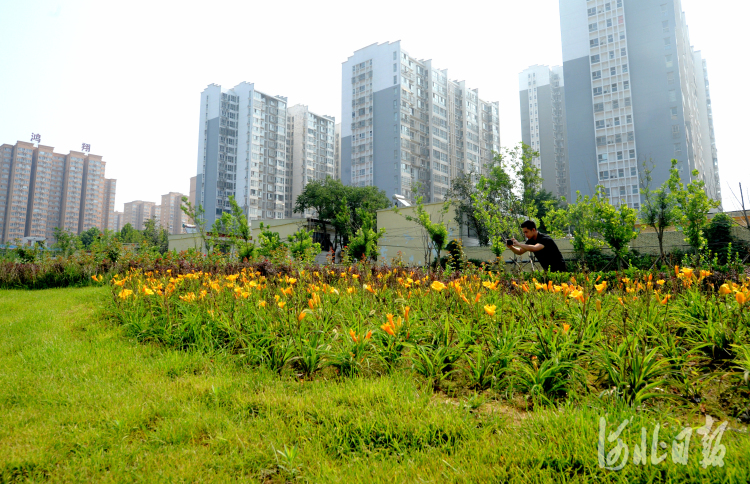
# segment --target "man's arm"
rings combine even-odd
[[[513,246],[507,246],[510,250],[519,255],[520,255],[526,252],[536,252],[544,249],[544,245],[539,243],[533,244],[524,244],[519,242],[513,237]]]

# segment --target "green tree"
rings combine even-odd
[[[118,236],[121,242],[127,244],[136,244],[141,243],[143,238],[141,232],[137,231],[130,223],[126,223],[121,229]]]
[[[556,209],[550,206],[544,222],[554,237],[572,236],[572,245],[581,263],[585,265],[586,254],[591,251],[602,247],[603,243],[596,235],[597,228],[596,217],[598,191],[594,196],[584,196],[577,190],[576,195],[576,202]]]
[[[259,254],[266,257],[273,257],[278,250],[286,248],[286,244],[282,241],[278,232],[274,232],[270,230],[270,227],[261,222],[260,225],[259,246],[260,244]]]
[[[433,253],[439,262],[442,250],[444,250],[447,243],[448,231],[444,218],[450,208],[451,203],[450,200],[445,200],[442,207],[438,213],[438,221],[433,221],[431,215],[424,209],[422,196],[418,196],[413,211],[415,215],[403,215],[397,206],[392,209],[401,215],[408,221],[416,223],[423,230],[423,236],[425,252],[424,264],[430,264],[431,260],[431,256]]]
[[[668,182],[670,190],[676,199],[680,215],[680,219],[685,237],[685,241],[689,243],[697,253],[706,246],[706,239],[704,235],[704,231],[708,224],[707,216],[710,210],[718,207],[721,203],[708,197],[705,190],[705,183],[697,178],[700,173],[696,170],[692,171],[693,179],[686,187],[682,182],[674,159],[673,161]]]
[[[303,213],[307,210],[315,210],[317,223],[323,233],[327,233],[327,226],[331,225],[335,232],[332,243],[334,250],[348,241],[363,224],[361,214],[370,214],[374,216],[377,210],[388,208],[391,203],[384,191],[373,186],[361,187],[344,186],[339,180],[335,180],[329,177],[324,181],[313,181],[308,183],[298,197],[294,209],[295,213]]]
[[[476,193],[472,194],[476,217],[485,227],[491,248],[496,257],[500,257],[506,248],[505,240],[514,236],[520,237],[520,223],[525,219],[535,219],[538,211],[535,202],[535,194],[539,191],[541,184],[540,170],[533,165],[533,158],[539,156],[538,152],[533,151],[529,146],[522,143],[513,149],[504,148],[493,157],[493,162],[488,165],[488,175],[480,177]]]
[[[658,189],[651,190],[653,163],[650,169],[644,164],[643,175],[641,181],[641,209],[640,216],[641,222],[653,228],[656,232],[659,246],[660,255],[659,260],[661,261],[665,260],[663,244],[663,237],[665,230],[679,222],[680,216],[675,196],[671,192],[669,186],[669,181],[665,181]],[[677,161],[672,159],[672,169],[675,169]]]
[[[624,261],[629,250],[629,243],[637,237],[638,233],[635,229],[635,225],[637,221],[637,210],[629,207],[625,204],[620,204],[617,208],[610,204],[604,193],[604,187],[598,185],[597,190],[598,196],[594,197],[595,207],[594,213],[596,217],[594,226],[614,254],[619,268]]]
[[[348,251],[351,257],[357,260],[376,260],[379,252],[378,242],[381,237],[385,235],[385,229],[375,230],[375,215],[361,208],[357,210],[361,212],[357,217],[363,222],[349,242]]]
[[[294,259],[303,261],[308,263],[313,261],[316,255],[320,253],[321,247],[319,243],[313,243],[312,232],[301,227],[293,234],[287,236],[289,249],[291,254]]]
[[[196,227],[207,253],[211,252],[210,244],[212,243],[207,234],[206,226],[205,211],[202,205],[194,206],[190,203],[188,197],[183,196],[182,199],[181,209]]]
[[[475,199],[478,195],[477,188],[475,180],[477,175],[473,173],[460,173],[451,180],[451,187],[447,194],[447,198],[450,199],[454,207],[455,215],[455,221],[458,227],[466,227],[474,231],[478,240],[480,246],[489,246],[489,241],[488,232],[484,223],[477,217]]]
[[[54,247],[60,251],[60,255],[66,257],[70,255],[75,251],[80,240],[77,236],[68,231],[62,229],[58,227],[54,227],[54,234],[55,242]]]
[[[95,227],[92,227],[87,230],[82,232],[79,236],[84,249],[88,250],[94,242],[100,237],[101,237],[101,233],[99,229]]]

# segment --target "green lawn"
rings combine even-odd
[[[108,287],[35,291],[0,291],[0,481],[111,482],[283,482],[297,479],[310,482],[639,482],[749,482],[750,439],[742,426],[732,422],[721,443],[727,447],[723,467],[702,468],[700,436],[693,434],[688,465],[673,464],[671,455],[659,465],[632,465],[633,446],[640,441],[640,426],[648,428],[649,445],[654,424],[666,425],[660,437],[668,443],[686,421],[700,427],[702,416],[680,413],[665,403],[636,413],[629,409],[606,407],[598,400],[528,413],[504,400],[486,395],[454,400],[437,394],[406,372],[390,377],[300,382],[259,370],[247,370],[239,360],[216,355],[195,354],[136,343],[125,338],[121,330],[105,320],[102,309]],[[609,433],[625,418],[636,419],[623,433],[630,450],[629,463],[619,472],[600,469],[596,458],[599,417],[607,416]]]

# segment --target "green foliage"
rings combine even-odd
[[[448,200],[444,201],[443,205],[438,214],[439,218],[437,221],[433,222],[429,213],[424,209],[422,196],[418,196],[413,211],[415,215],[402,215],[406,220],[417,224],[423,231],[426,243],[425,246],[425,256],[424,260],[426,265],[432,259],[431,254],[435,253],[435,256],[439,261],[441,252],[444,250],[447,242],[448,232],[447,226],[444,221],[444,217],[450,209],[451,202]],[[396,206],[392,209],[397,213],[402,214]]]
[[[133,228],[131,224],[127,222],[122,228],[119,234],[119,238],[122,243],[131,244],[140,244],[143,239],[143,234],[139,231]]]
[[[95,227],[92,227],[87,230],[82,232],[79,236],[84,249],[89,249],[94,242],[102,235],[99,229]]]
[[[321,252],[321,247],[319,243],[313,243],[312,232],[308,231],[301,226],[296,233],[288,236],[288,244],[290,252],[293,258],[308,263],[312,263],[317,254]]]
[[[152,248],[161,254],[168,252],[169,239],[169,235],[166,229],[156,224],[156,220],[154,218],[150,218],[144,222],[143,239],[143,243],[148,247]]]
[[[66,257],[75,251],[80,243],[80,239],[75,235],[58,227],[54,227],[54,235],[55,241],[54,247],[59,250],[60,255]]]
[[[262,222],[260,223],[259,248],[258,253],[262,256],[272,258],[280,251],[286,251],[287,245],[282,241],[278,232],[273,232],[270,228]]]
[[[599,186],[599,196],[594,198],[595,204],[595,212],[596,220],[595,225],[596,229],[617,258],[618,262],[624,261],[629,249],[628,243],[636,238],[638,233],[635,229],[635,225],[637,221],[637,210],[628,207],[624,202],[616,208],[609,203],[603,192],[603,188]]]
[[[599,192],[592,196],[584,196],[577,190],[576,195],[576,202],[557,209],[550,206],[545,222],[553,236],[560,237],[570,234],[572,235],[572,245],[581,261],[585,261],[587,252],[603,247],[603,241],[597,237],[597,221],[596,214]]]
[[[469,227],[476,235],[480,246],[489,246],[489,238],[487,230],[483,222],[478,219],[476,211],[475,200],[478,195],[476,183],[477,175],[472,173],[460,173],[451,180],[451,187],[448,192],[446,198],[450,200],[454,206],[455,216],[455,221],[458,227]]]
[[[676,224],[679,220],[680,216],[675,195],[671,192],[669,180],[665,181],[660,187],[654,190],[649,189],[653,178],[652,179],[653,164],[650,169],[644,164],[644,177],[642,181],[641,196],[641,211],[640,216],[642,223],[654,228],[658,239],[660,254],[660,258],[663,260],[665,256],[663,246],[663,236],[664,232],[667,228]],[[676,168],[677,161],[672,159],[671,166],[672,171]]]
[[[699,173],[696,169],[692,171],[693,180],[685,187],[674,162],[670,170],[669,187],[676,200],[680,215],[680,220],[685,236],[685,241],[689,243],[697,253],[706,246],[706,239],[703,233],[708,224],[707,215],[709,211],[720,206],[719,202],[708,197],[705,190],[705,183],[698,179]]]
[[[381,237],[386,233],[385,229],[375,230],[375,224],[374,215],[359,208],[361,212],[359,215],[363,222],[363,224],[357,231],[349,243],[348,250],[349,255],[355,260],[376,260],[379,253],[378,242]]]
[[[726,264],[732,259],[733,255],[739,252],[739,249],[747,247],[747,243],[743,240],[736,237],[732,234],[732,228],[736,226],[734,219],[727,213],[721,212],[713,216],[710,221],[704,232],[707,243],[706,248],[717,257],[720,264]]]
[[[363,214],[375,216],[377,210],[388,208],[391,203],[384,191],[374,186],[358,187],[345,185],[340,181],[329,177],[324,181],[315,180],[306,184],[302,192],[296,199],[294,213],[303,213],[307,210],[313,210],[322,232],[326,234],[326,228],[328,224],[332,225],[335,231],[333,246],[334,250],[340,246],[345,245],[364,224]]]
[[[489,175],[480,177],[476,192],[471,194],[476,218],[485,228],[493,252],[497,258],[506,250],[505,240],[515,235],[520,236],[520,223],[527,219],[535,219],[538,210],[534,200],[541,186],[540,170],[533,165],[533,159],[540,155],[524,143],[512,149],[504,148],[501,152],[496,154],[491,164],[487,167]]]

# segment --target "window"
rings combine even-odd
[[[630,167],[630,176],[635,176],[637,175],[637,171],[636,167]]]
[[[615,57],[615,51],[609,51],[609,59],[614,59]]]
[[[608,155],[606,154],[599,154],[598,157],[598,162],[601,163],[606,163],[608,160]]]
[[[596,123],[596,129],[603,129],[605,126],[605,124],[603,120],[597,120]]]
[[[664,45],[665,49],[671,49],[671,38],[664,38]]]
[[[601,171],[600,170],[599,175],[600,180],[605,180],[609,178],[609,172],[607,171]]]
[[[605,195],[608,197],[612,196],[611,195],[611,189],[609,188],[605,188]]]
[[[595,11],[597,10],[596,7],[593,7],[588,9],[588,17],[595,16],[597,12]]]
[[[393,77],[393,83],[396,84],[398,83],[397,77],[395,74]]]
[[[669,33],[670,29],[669,30],[669,25],[668,20],[663,20],[662,23],[663,33]]]
[[[619,161],[623,160],[623,153],[622,151],[618,151],[616,154],[616,159]]]
[[[612,76],[616,75],[616,67],[611,67],[610,70],[610,75]]]
[[[674,73],[675,72],[671,71],[667,73],[667,80],[669,85],[674,84]]]
[[[594,96],[602,95],[602,87],[595,87],[594,89],[593,87],[593,92]]]
[[[623,178],[624,178],[625,174],[624,175],[624,170],[625,169],[621,168],[619,169],[618,170],[618,177]]]
[[[611,5],[610,3],[606,3],[605,6],[605,11],[610,11],[611,9]]]
[[[615,83],[611,85],[611,91],[612,93],[617,92],[618,88],[618,84],[616,83]]]
[[[676,93],[675,89],[672,89],[668,91],[669,102],[676,102]]]
[[[675,120],[678,116],[678,112],[677,107],[671,107],[670,110],[671,119]]]
[[[600,62],[600,55],[598,54],[590,56],[590,58],[591,64],[595,64]]]
[[[596,146],[606,146],[607,144],[607,137],[605,136],[597,136],[596,139]],[[601,161],[601,160],[602,159],[598,160]]]
[[[634,141],[634,133],[633,131],[629,131],[627,134],[627,141]]]
[[[667,4],[661,4],[660,7],[661,11],[664,16],[667,16]]]
[[[393,65],[393,72],[397,72],[397,65],[395,62]]]
[[[624,90],[628,90],[629,88],[629,81],[627,80],[626,79],[623,83],[623,88]]]
[[[622,7],[622,0],[617,0],[617,7],[620,8]]]
[[[601,78],[601,71],[600,70],[592,72],[592,79],[596,80]]]
[[[619,192],[620,196],[625,196],[626,194],[626,188],[624,186],[620,186],[619,188]]]
[[[681,143],[674,143],[674,154],[676,155],[680,155],[682,152],[681,147]]]
[[[618,16],[618,24],[622,25],[624,21],[623,16]]]
[[[679,125],[673,125],[672,128],[672,132],[673,138],[679,138],[680,133],[680,129]]]
[[[625,34],[624,32],[620,32],[619,36],[619,40],[625,40]],[[622,23],[621,21],[620,23]]]
[[[589,24],[589,32],[594,32],[598,30],[597,23],[593,23]]]
[[[621,48],[620,51],[620,56],[622,57],[626,56],[626,48]]]
[[[593,48],[598,46],[599,44],[599,40],[597,39],[591,39],[590,42],[590,48]]]
[[[672,55],[666,55],[665,58],[665,64],[667,68],[669,68],[673,67],[673,64]]]
[[[621,68],[622,69],[622,73],[628,73],[628,66],[627,64],[623,64]]]
[[[619,109],[619,100],[613,100],[612,103],[612,109]]]
[[[620,126],[620,119],[619,117],[615,117],[614,120],[614,126]]]
[[[615,135],[615,143],[621,143],[622,141],[622,134],[618,133],[616,134]]]
[[[604,109],[604,104],[602,103],[595,103],[594,106],[594,112],[602,112]]]
[[[635,151],[636,150],[632,149],[630,150],[629,151],[629,158],[631,159],[635,159]]]
[[[611,27],[613,26],[612,21],[612,19],[607,19],[606,21],[606,25],[607,27]]]
[[[631,188],[631,193],[634,194],[639,194],[638,185],[632,185]]]
[[[631,99],[630,97],[626,97],[625,100],[625,106],[627,107],[631,106]]]
[[[393,53],[393,60],[396,60],[397,58],[397,53],[395,50]]]
[[[632,124],[632,115],[627,115],[626,118],[626,123],[628,124]]]
[[[613,43],[614,41],[614,36],[611,34],[607,36],[608,41],[609,43]]]
[[[616,170],[611,170],[609,173],[610,178],[615,179],[617,178],[617,174]]]

